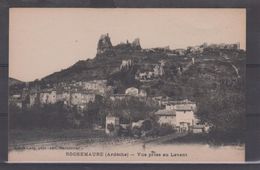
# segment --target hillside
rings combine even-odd
[[[91,127],[95,121],[100,120],[102,125],[105,125],[105,119],[106,115],[113,113],[113,115],[119,116],[122,122],[127,123],[130,119],[135,121],[156,116],[153,113],[161,107],[159,103],[155,102],[154,97],[161,98],[167,98],[167,102],[186,99],[196,103],[196,115],[202,123],[212,124],[210,138],[214,141],[220,141],[226,139],[233,141],[243,141],[243,131],[245,127],[245,69],[246,62],[245,51],[239,49],[237,44],[204,45],[182,49],[169,49],[169,47],[148,49],[143,49],[139,39],[129,42],[113,45],[108,35],[102,35],[97,44],[97,54],[93,59],[81,60],[70,67],[59,72],[54,73],[34,82],[27,83],[24,89],[26,83],[10,85],[10,95],[19,94],[23,90],[28,93],[33,92],[38,89],[45,90],[53,87],[59,89],[57,83],[68,85],[73,84],[83,84],[82,81],[97,80],[105,79],[108,83],[115,94],[124,94],[127,87],[135,87],[147,93],[146,98],[137,97],[116,101],[111,100],[106,95],[103,99],[100,95],[94,102],[89,103],[83,117],[79,118],[77,112],[64,109],[63,105],[58,104],[48,105],[44,109],[35,107],[29,111],[25,109],[23,113],[27,114],[27,119],[18,116],[23,115],[18,110],[17,115],[17,121],[23,118],[25,127],[33,122],[35,127],[61,127],[65,124],[75,128],[74,121],[78,122],[78,119],[82,122],[81,127]],[[41,114],[34,114],[34,111]],[[12,126],[16,126],[15,122]]]
[[[122,93],[128,87],[133,86],[146,89],[149,95],[155,96],[166,95],[175,98],[193,98],[202,93],[215,91],[222,86],[231,87],[230,84],[237,82],[243,82],[245,78],[245,52],[241,50],[231,50],[224,49],[210,50],[199,53],[187,53],[183,55],[168,55],[174,53],[174,50],[166,49],[142,49],[138,38],[132,43],[127,42],[113,46],[109,37],[104,35],[100,39],[98,42],[97,54],[94,59],[90,59],[79,61],[72,66],[59,72],[54,73],[42,79],[45,82],[54,83],[64,81],[85,81],[97,79],[105,79],[109,80],[109,83],[115,87],[117,93]],[[164,75],[157,78],[151,81],[143,82],[136,80],[135,77],[138,73],[152,70],[154,66],[164,60]],[[120,67],[122,60],[132,60],[132,66],[120,71]],[[241,87],[240,84],[235,83],[235,86]],[[191,63],[193,59],[195,63]]]
[[[14,78],[9,77],[9,82],[8,80],[9,86],[11,86],[24,83],[24,82],[21,81]]]

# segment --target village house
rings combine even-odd
[[[158,64],[155,65],[153,69],[155,71],[153,72],[155,77],[162,76],[164,73],[164,69],[163,68],[165,64],[165,62],[161,60],[160,63],[160,65]]]
[[[176,126],[176,114],[175,110],[170,110],[160,109],[162,110],[157,110],[159,111],[155,112],[155,114],[158,118],[158,123],[161,125],[165,124],[174,127]]]
[[[22,101],[24,101],[28,98],[29,92],[29,88],[26,87],[22,89],[21,97]]]
[[[176,126],[178,131],[181,132],[185,132],[191,130],[193,126],[197,124],[197,119],[195,117],[194,111],[190,106],[182,105],[176,105],[176,108],[174,109],[176,112]]]
[[[19,94],[13,94],[15,95],[11,95],[9,99],[10,104],[12,104],[18,107],[18,108],[22,108],[22,96]]]
[[[161,124],[167,124],[172,126],[179,132],[184,132],[193,131],[193,127],[195,128],[193,133],[198,133],[202,130],[200,126],[197,126],[199,121],[196,117],[195,115],[196,109],[196,103],[192,102],[188,100],[183,100],[181,101],[169,101],[167,105],[166,103],[165,109],[158,110],[155,114],[158,118],[158,123]]]
[[[163,68],[165,64],[165,61],[161,60],[160,63],[161,64],[153,64],[149,65],[153,67],[149,68],[151,69],[144,72],[140,72],[136,73],[135,78],[136,80],[143,81],[150,81],[156,79],[161,76],[164,75],[164,68]]]
[[[174,52],[178,55],[185,55],[186,51],[186,49],[175,49]]]
[[[56,90],[53,90],[49,89],[47,90],[43,90],[40,92],[40,96],[39,98],[40,104],[52,104],[56,103],[57,99],[56,101]]]
[[[146,72],[142,72],[138,74],[135,75],[135,79],[141,81],[141,82],[144,81],[150,81],[156,77],[153,71],[148,71]]]
[[[165,102],[162,103],[165,104],[165,109],[168,110],[177,109],[179,107],[186,107],[191,109],[195,111],[196,111],[196,103],[188,100],[186,98],[185,100],[177,101],[171,101],[167,100],[169,101],[166,100]]]
[[[105,130],[106,134],[113,136],[116,136],[118,134],[119,128],[119,118],[117,117],[108,115],[107,117],[106,115],[106,123]]]
[[[240,43],[230,44],[220,43],[222,44],[211,44],[203,48],[206,49],[206,48],[209,49],[215,50],[218,49],[225,50],[223,49],[232,50],[236,50],[240,49]]]
[[[160,107],[165,107],[166,105],[167,104],[168,104],[171,99],[169,98],[171,97],[165,96],[154,96],[156,97],[152,97],[152,100],[156,102],[157,102]]]
[[[190,47],[188,48],[189,52],[194,53],[203,53],[204,49],[202,46],[192,46],[194,47]]]
[[[126,96],[125,94],[113,94],[109,96],[110,100],[114,101],[117,100],[123,100],[127,97]]]
[[[29,103],[28,101],[29,107],[30,107],[34,106],[36,103],[38,99],[38,97],[39,97],[37,92],[33,92],[29,94]]]
[[[60,91],[62,90],[58,91],[57,92],[56,98],[57,102],[62,102],[66,105],[69,105],[70,103],[70,92],[68,91],[62,91],[64,90]]]
[[[92,91],[94,93],[104,96],[106,92],[107,86],[106,87],[107,81],[108,80],[94,80],[92,81],[84,82],[83,85],[83,89],[90,91]]]
[[[77,106],[81,108],[82,109],[84,109],[87,105],[90,102],[94,102],[95,100],[95,94],[93,94],[82,92],[71,92],[71,99],[70,101],[71,105]]]

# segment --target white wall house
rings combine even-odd
[[[195,123],[195,119],[194,112],[191,110],[186,109],[184,110],[176,110],[176,126],[181,126],[183,124],[187,124],[189,126],[193,126]]]
[[[29,96],[29,106],[31,107],[36,104],[37,99],[38,95],[37,93],[31,93]]]
[[[70,102],[70,92],[68,91],[62,91],[64,92],[60,92],[58,93],[57,91],[57,97],[56,95],[57,102],[60,101],[64,102],[64,104],[69,104]]]
[[[54,90],[50,91],[45,91],[40,93],[40,103],[43,104],[52,104],[56,103],[56,91]]]
[[[110,100],[114,101],[117,100],[122,100],[126,98],[126,95],[124,94],[112,94],[111,96],[110,94],[110,98],[109,96]]]
[[[171,101],[165,104],[165,109],[157,111],[155,114],[158,116],[158,123],[163,124],[168,124],[173,126],[180,132],[185,132],[189,131],[198,124],[198,120],[195,115],[196,109],[196,104],[193,102],[186,100],[182,100],[184,101]]]
[[[86,107],[86,104],[90,102],[94,102],[95,100],[95,94],[91,94],[79,92],[75,92],[71,93],[71,105],[75,105],[81,107],[81,108],[84,107],[82,108]]]
[[[188,109],[195,111],[196,111],[196,104],[192,102],[186,103],[173,103],[169,102],[171,103],[166,103],[165,105],[165,109],[168,110],[179,109],[183,108]]]
[[[106,85],[107,81],[105,80],[94,80],[92,81],[84,82],[83,85],[83,89],[90,91],[92,91],[98,94],[103,95],[105,94],[107,86]]]
[[[186,105],[180,104],[175,106],[176,116],[176,125],[178,128],[178,129],[180,132],[192,130],[193,127],[198,124],[198,119],[196,117],[194,113],[196,110],[196,105],[195,107],[192,105],[188,104]]]
[[[119,130],[119,118],[114,116],[107,116],[106,119],[106,128],[105,130],[106,134],[111,135],[117,135],[117,134]],[[110,129],[109,126],[110,126],[114,127]]]
[[[9,101],[10,103],[15,105],[19,108],[22,108],[22,96],[20,94],[16,94],[11,96],[10,95]]]

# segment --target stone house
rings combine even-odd
[[[176,126],[178,130],[178,131],[183,132],[191,130],[191,129],[195,124],[196,126],[197,121],[194,114],[194,110],[191,107],[183,105],[178,106],[177,104],[177,106],[174,110],[176,111]]]
[[[38,101],[38,97],[39,97],[37,92],[32,92],[34,93],[30,93],[29,96],[29,104],[28,102],[29,106],[30,107],[34,106],[37,102]]]
[[[124,94],[113,94],[109,96],[110,100],[114,101],[117,100],[122,100],[126,98],[126,95]]]
[[[69,105],[70,103],[70,92],[68,91],[57,91],[57,95],[56,98],[57,102],[61,102],[60,101],[64,103],[65,105]]]
[[[155,112],[155,114],[158,118],[158,123],[161,125],[165,124],[170,125],[173,127],[177,126],[176,125],[176,114],[175,110],[170,110],[160,109],[162,110],[157,110],[159,111]]]
[[[82,92],[72,92],[71,95],[71,99],[70,101],[71,105],[77,106],[83,109],[84,109],[89,102],[94,102],[95,100],[95,94],[93,94]]]
[[[194,126],[196,128],[198,124],[199,120],[197,119],[195,114],[196,110],[196,104],[193,102],[186,100],[182,100],[184,101],[172,101],[167,104],[166,103],[165,109],[160,110],[155,113],[155,114],[158,118],[158,123],[161,124],[167,124],[172,126],[177,130],[180,132],[185,132],[192,131]],[[195,130],[196,132],[200,130],[197,127],[197,131]]]
[[[13,94],[15,95],[11,95],[9,98],[9,103],[14,105],[18,107],[18,108],[22,108],[22,96],[19,94]]]
[[[105,130],[106,134],[113,136],[116,136],[118,134],[119,128],[119,118],[114,116],[107,116],[106,119],[106,123]]]
[[[44,91],[40,92],[40,96],[39,98],[40,104],[52,104],[56,103],[57,100],[56,95],[56,90],[42,90]]]
[[[190,47],[189,50],[191,53],[202,53],[204,50],[204,48],[200,46],[192,46],[194,47]]]
[[[185,55],[186,51],[185,49],[175,49],[174,52],[179,55]]]
[[[104,96],[107,90],[107,85],[106,87],[107,81],[108,80],[94,80],[92,81],[84,82],[83,85],[83,89],[87,90],[88,91],[92,91],[92,92],[103,96],[103,94]]]

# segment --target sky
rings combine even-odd
[[[246,13],[245,9],[174,9],[120,9],[116,8],[112,9],[71,8],[11,8],[9,22],[9,76],[24,81],[32,81],[36,79],[40,79],[54,72],[59,71],[68,67],[80,60],[84,60],[95,57],[96,53],[98,40],[102,34],[109,33],[113,45],[123,42],[127,40],[132,41],[136,38],[140,38],[141,48],[149,48],[170,46],[171,49],[180,48],[185,48],[189,46],[199,45],[205,42],[209,43],[234,43],[239,42],[242,49],[246,49]]]

